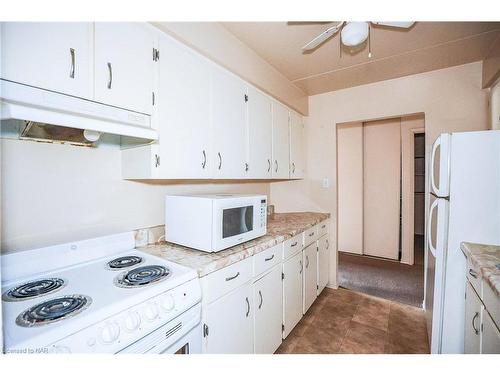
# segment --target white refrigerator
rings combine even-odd
[[[464,332],[466,261],[460,249],[460,243],[464,241],[493,244],[500,244],[500,131],[481,131],[475,132],[441,134],[433,145],[430,161],[429,174],[430,206],[427,223],[427,244],[425,254],[425,288],[424,307],[426,311],[427,325],[432,353],[464,353]]]

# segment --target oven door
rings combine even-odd
[[[214,205],[213,248],[215,252],[250,240],[265,234],[266,232],[266,204],[261,202],[261,198],[249,197],[240,197],[232,199],[224,199],[216,200]]]

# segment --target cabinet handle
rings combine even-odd
[[[263,302],[263,297],[261,292],[259,289],[260,303],[258,307],[260,309],[261,309]]]
[[[479,312],[476,312],[473,318],[472,319],[472,326],[475,333],[477,335],[479,334],[479,330],[477,329],[475,325],[475,321],[479,316]]]
[[[225,280],[228,281],[230,281],[237,278],[240,274],[240,272],[237,272],[234,276],[226,278]]]
[[[275,171],[277,174],[278,170],[278,162],[279,161],[275,160]]]
[[[295,174],[295,164],[296,163],[292,162],[292,173]]]
[[[307,260],[306,264],[306,268],[308,268],[309,264],[309,259],[307,254],[306,257],[306,262]]]
[[[205,324],[203,324],[203,337],[207,337],[209,334],[209,327]]]
[[[108,62],[107,65],[108,66],[109,78],[107,88],[110,89],[112,88],[112,83],[113,77],[112,70],[112,66],[110,62]]]
[[[292,244],[291,243],[291,247],[293,247],[297,246],[298,242],[297,241]]]
[[[268,167],[267,172],[270,172],[271,168],[271,160],[269,159],[267,159],[268,163]]]
[[[75,78],[75,49],[71,48],[70,49],[71,63],[71,67],[69,77],[73,79]]]
[[[222,157],[220,152],[218,152],[219,163],[218,168],[220,171],[222,164]]]
[[[246,317],[248,317],[250,312],[250,306],[249,299],[250,298],[246,297],[247,308]]]
[[[299,260],[300,268],[300,269],[299,273],[302,274],[303,269],[303,265],[301,260]]]
[[[326,244],[327,244],[326,248],[328,251],[329,247],[329,241],[330,240],[326,239]]]
[[[159,167],[160,163],[160,158],[158,154],[155,154],[155,167]]]
[[[326,224],[323,224],[322,227],[322,229],[326,228]]]
[[[202,169],[205,169],[206,165],[206,160],[207,162],[206,155],[206,151],[204,150],[202,151],[203,155]]]
[[[269,261],[273,259],[274,258],[274,254],[268,258],[265,258],[265,261]]]
[[[476,279],[478,278],[478,273],[472,269],[469,269],[469,275]]]
[[[311,237],[315,235],[314,234],[316,233],[312,232],[308,235]]]
[[[247,163],[245,163],[245,172],[248,172],[249,168],[249,164]]]

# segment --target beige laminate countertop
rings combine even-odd
[[[467,242],[461,242],[461,250],[470,261],[474,268],[478,269],[483,280],[489,284],[492,290],[496,293],[497,297],[500,297],[500,246],[471,243]]]
[[[138,249],[172,262],[195,269],[201,277],[265,250],[292,237],[321,222],[329,218],[331,214],[325,213],[302,212],[304,213],[275,213],[273,219],[268,220],[267,227],[267,234],[258,238],[216,253],[209,253],[166,242],[161,244],[142,247]]]

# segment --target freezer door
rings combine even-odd
[[[448,221],[449,203],[447,199],[441,198],[437,198],[431,195],[430,199],[431,203],[431,207],[429,211],[428,230],[427,240],[428,242],[428,248],[425,259],[425,285],[426,289],[425,298],[425,307],[428,331],[430,338],[431,353],[441,353],[442,318],[444,291],[444,281],[446,269]]]
[[[430,172],[431,192],[438,197],[449,197],[450,165],[450,152],[451,134],[441,134],[433,144],[430,161]]]

